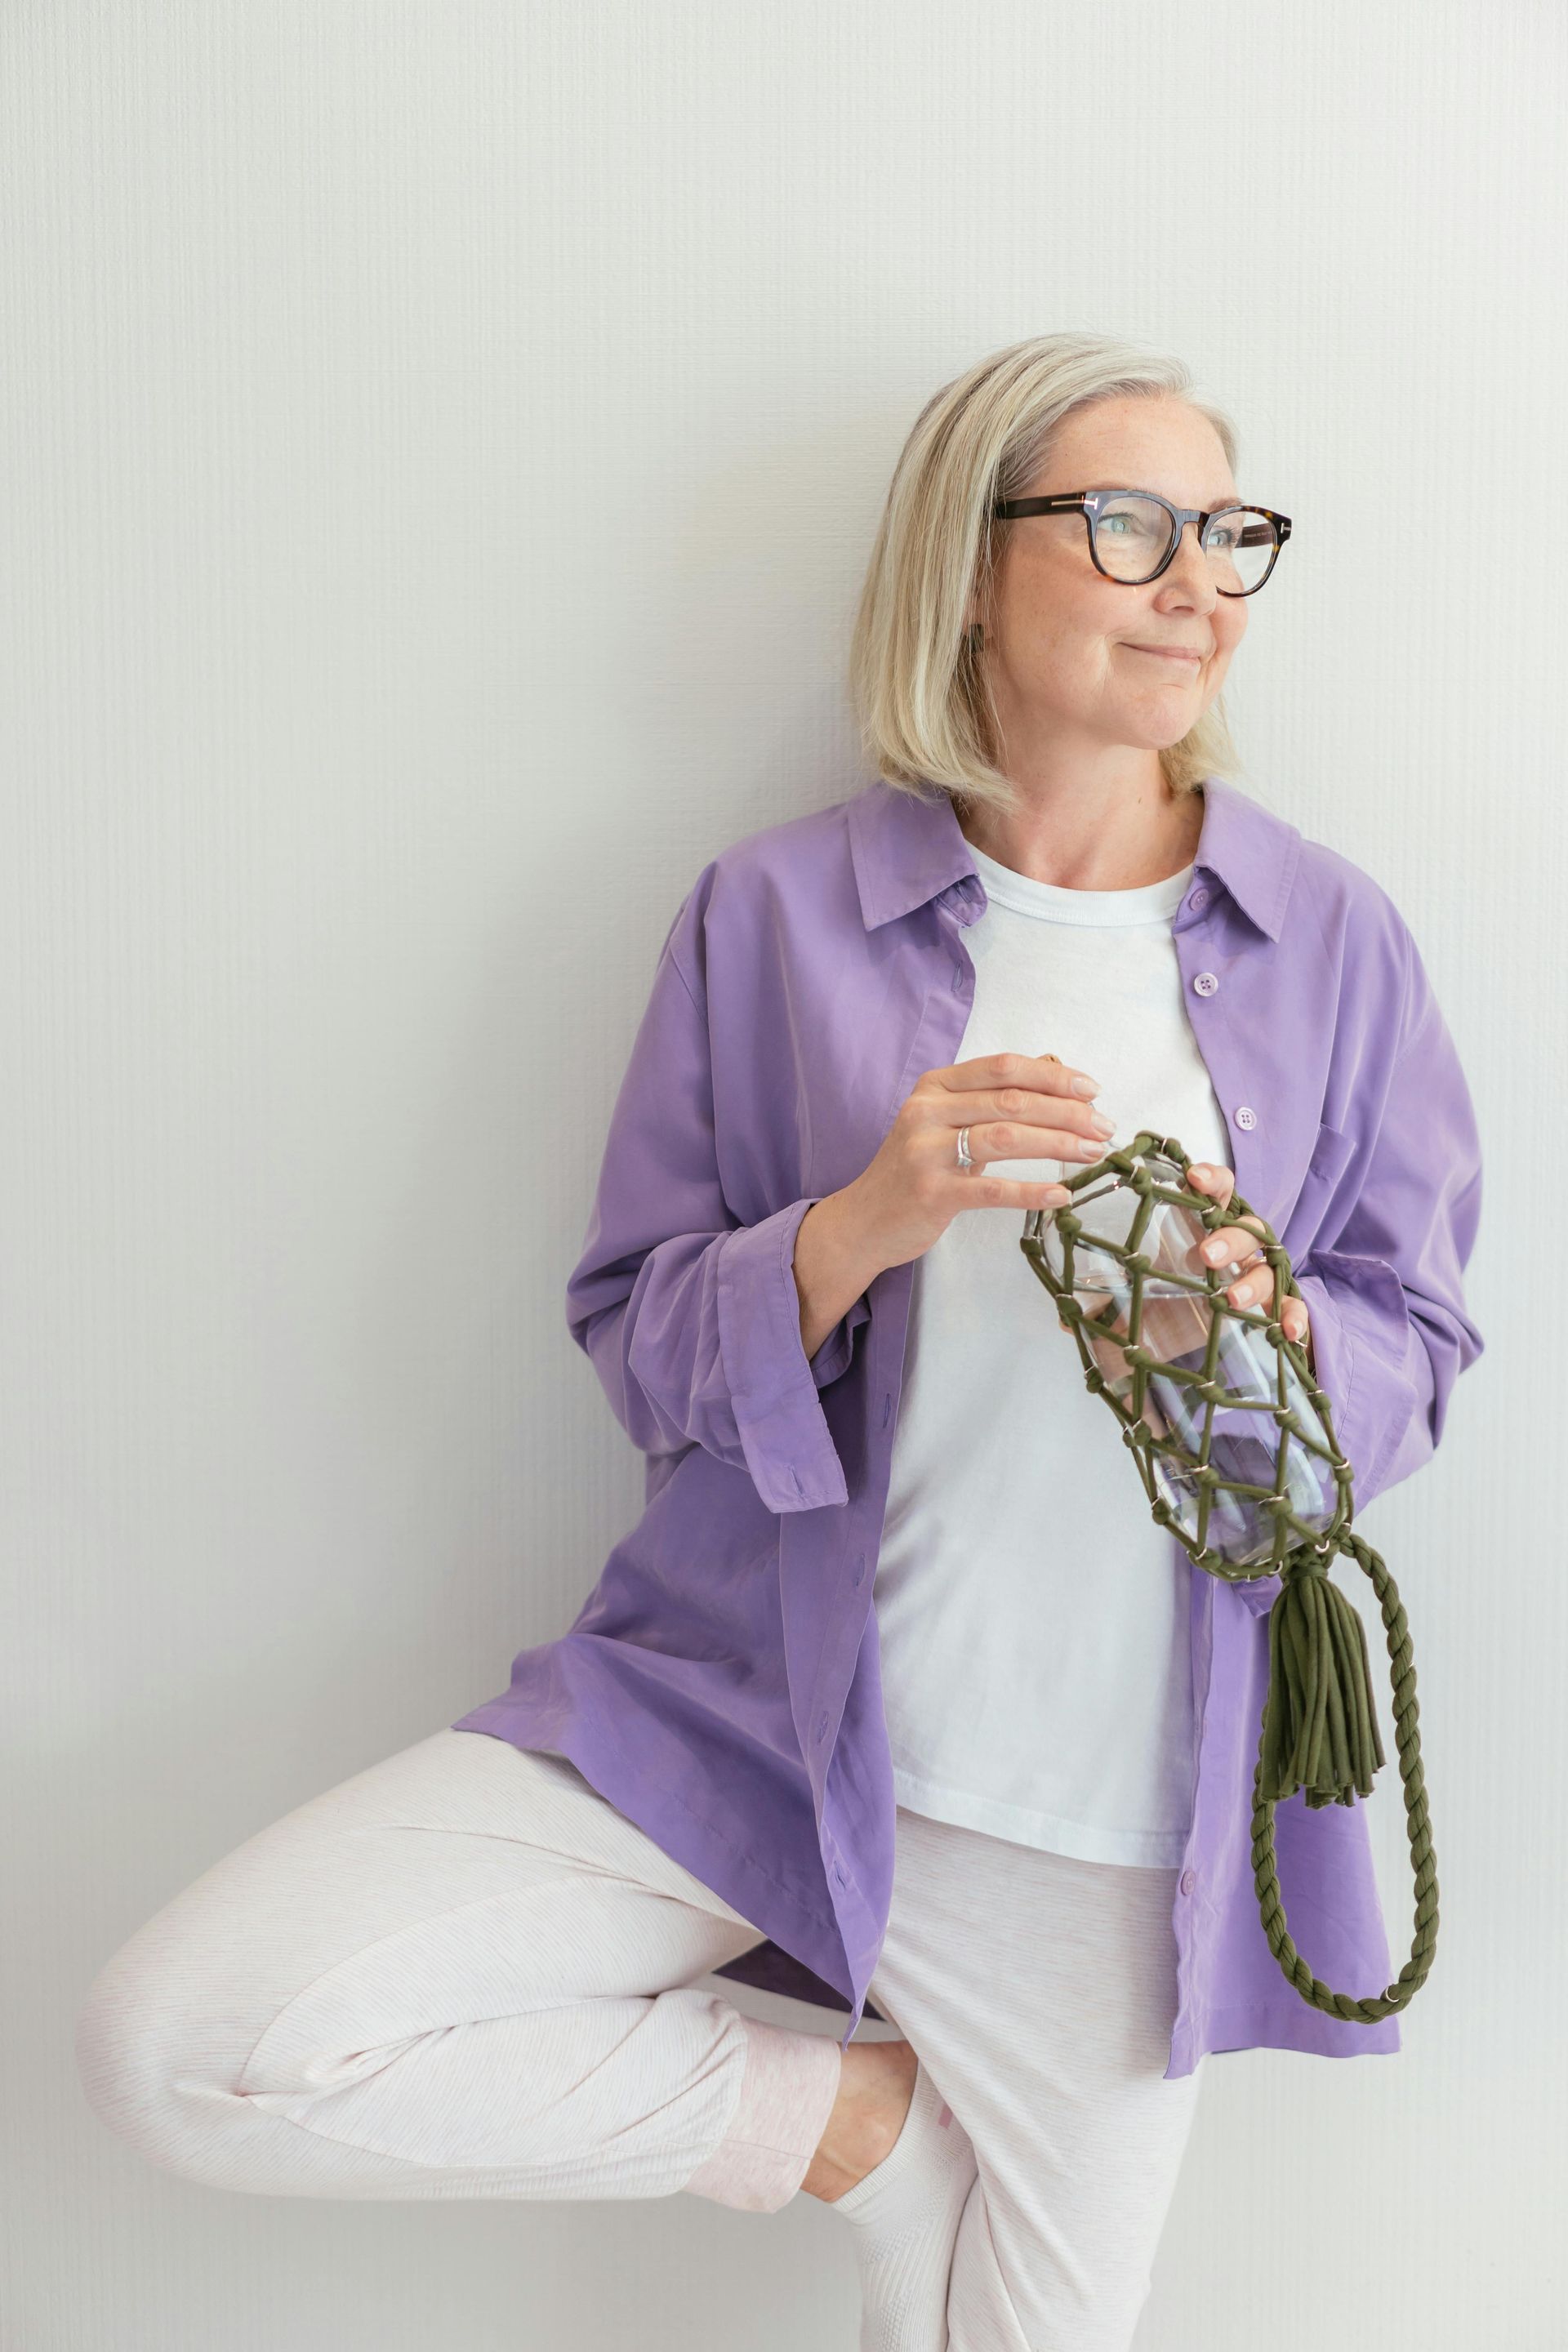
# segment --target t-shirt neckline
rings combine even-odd
[[[971,842],[969,848],[989,900],[1039,919],[1088,926],[1121,927],[1168,921],[1178,908],[1194,869],[1195,860],[1190,860],[1181,870],[1146,885],[1114,890],[1080,889],[1037,880],[1000,863]]]

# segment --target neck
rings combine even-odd
[[[1012,815],[973,803],[959,808],[959,824],[966,840],[994,860],[1030,878],[1070,888],[1109,890],[1145,887],[1180,870],[1194,857],[1202,830],[1205,803],[1201,788],[1173,794],[1162,773],[1153,782],[1097,790],[1092,784],[1020,792],[1020,808]]]

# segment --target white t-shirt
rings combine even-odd
[[[910,1810],[1034,1847],[1119,1864],[1173,1866],[1184,1853],[1196,1773],[1190,1643],[1191,1565],[1152,1512],[1114,1413],[1086,1389],[1078,1349],[1021,1249],[1023,1209],[963,1210],[915,1265],[900,1404],[874,1592],[896,1800]],[[963,936],[975,968],[974,1001],[955,1063],[989,1052],[1054,1053],[1102,1083],[1094,1105],[1117,1124],[1104,1149],[1125,1147],[1143,1126],[1177,1138],[1189,1157],[1229,1167],[1228,1132],[1187,1018],[1171,926],[1193,866],[1138,889],[1084,891],[1033,880],[973,850],[990,903]],[[1063,1162],[1024,1159],[989,1163],[1009,1179],[1051,1181]]]

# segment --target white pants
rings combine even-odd
[[[100,1969],[77,2021],[78,2064],[99,2117],[155,2165],[223,2189],[352,2199],[620,2199],[690,2192],[749,2210],[775,2210],[798,2190],[833,2106],[842,2059],[834,2032],[797,2032],[752,2018],[695,1979],[762,1941],[761,1933],[618,1813],[566,1759],[446,1727],[300,1806],[224,1857],[145,1923]],[[1203,2073],[1163,2079],[1175,2002],[1172,1869],[1107,1866],[1026,1848],[899,1809],[891,1916],[870,1998],[916,2051],[974,2147],[979,2173],[953,2238],[948,2303],[950,2352],[1124,2352],[1135,2331]]]

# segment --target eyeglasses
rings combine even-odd
[[[1291,527],[1289,517],[1256,506],[1237,505],[1207,512],[1179,508],[1156,494],[1140,490],[1100,489],[996,501],[991,513],[1001,520],[1080,510],[1084,514],[1091,560],[1102,575],[1126,584],[1142,584],[1161,575],[1173,559],[1185,524],[1194,523],[1219,593],[1235,597],[1255,593],[1267,581]]]

